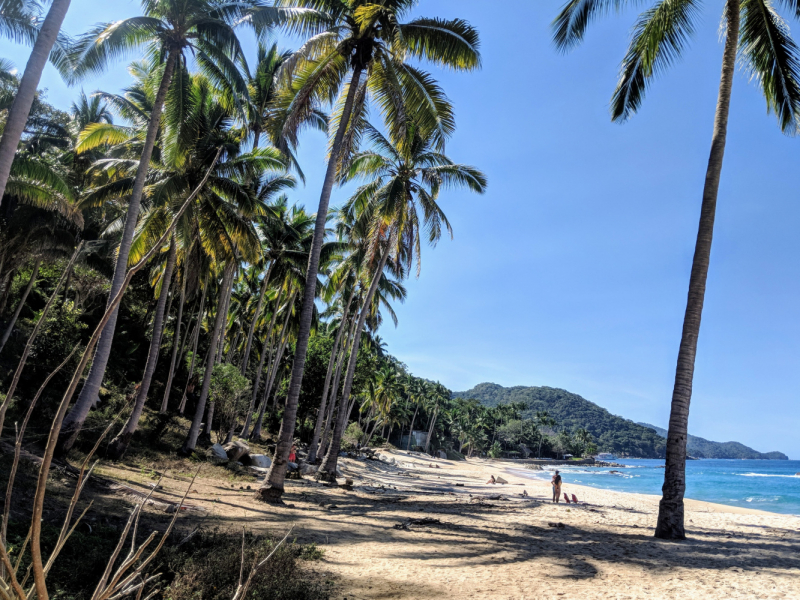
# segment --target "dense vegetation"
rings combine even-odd
[[[690,455],[695,458],[720,459],[755,459],[788,460],[788,456],[781,452],[775,451],[763,453],[755,450],[738,442],[714,442],[689,434],[687,444],[687,450]],[[638,424],[653,430],[664,439],[667,435],[667,430],[659,427],[643,423]]]
[[[518,386],[507,388],[491,383],[482,383],[467,392],[458,392],[455,396],[475,398],[487,406],[505,405],[518,403],[526,406],[521,415],[531,418],[538,412],[545,411],[557,421],[557,428],[571,431],[584,427],[591,435],[599,452],[612,452],[620,456],[648,458],[663,458],[665,450],[665,441],[652,430],[615,415],[580,396],[561,389],[546,387],[528,387]]]

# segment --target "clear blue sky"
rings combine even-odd
[[[456,391],[488,380],[503,385],[545,385],[568,389],[624,417],[666,426],[719,77],[721,54],[718,29],[723,0],[704,2],[703,19],[686,56],[654,84],[639,115],[624,126],[610,123],[608,104],[635,12],[610,17],[593,28],[582,47],[564,57],[552,48],[548,26],[561,4],[560,0],[422,0],[418,14],[466,18],[481,31],[484,69],[474,75],[434,71],[457,108],[458,130],[447,151],[453,159],[479,166],[489,176],[490,190],[484,197],[451,192],[442,201],[455,230],[455,239],[424,250],[421,278],[408,281],[409,300],[397,309],[401,324],[380,331],[391,351],[417,375],[438,380]],[[737,440],[763,451],[778,450],[800,459],[800,318],[800,251],[798,191],[799,140],[782,136],[757,87],[742,72],[736,77],[707,294],[697,361],[690,432],[717,441]],[[74,0],[66,26],[70,33],[79,33],[92,23],[137,14],[137,2]],[[324,138],[309,133],[301,153],[309,184],[295,196],[311,210],[316,207],[324,164]],[[128,82],[123,62],[103,77],[83,83],[86,90],[116,90]],[[53,103],[66,109],[73,94],[49,68],[43,82]],[[0,53],[23,68],[28,51],[2,43]]]

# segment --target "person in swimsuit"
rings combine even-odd
[[[553,476],[551,481],[553,489],[553,502],[558,503],[560,499],[562,478],[561,477],[558,470],[556,470]]]

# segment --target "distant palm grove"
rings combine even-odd
[[[271,466],[254,494],[265,502],[281,502],[293,445],[302,444],[318,480],[333,481],[342,451],[385,444],[459,459],[478,455],[499,458],[589,456],[599,451],[667,458],[667,479],[659,536],[682,538],[686,425],[724,135],[730,83],[723,82],[717,127],[680,355],[668,440],[634,423],[621,433],[569,411],[557,415],[523,401],[496,403],[455,396],[442,384],[415,377],[381,340],[380,327],[398,324],[394,308],[406,298],[405,280],[421,273],[422,253],[453,233],[442,205],[451,191],[487,192],[487,176],[465,156],[450,156],[447,144],[456,132],[454,108],[434,73],[445,68],[465,77],[481,67],[479,33],[467,21],[417,15],[417,0],[142,0],[140,16],[97,26],[72,38],[60,30],[70,1],[0,0],[0,34],[32,49],[28,62],[0,60],[0,378],[0,439],[11,442],[22,420],[44,452],[40,478],[46,482],[52,459],[91,449],[110,425],[100,453],[113,461],[140,447],[158,448],[198,460],[212,443],[262,439],[272,448]],[[784,130],[792,127],[800,104],[797,50],[782,27],[755,10],[767,0],[727,1],[728,35],[738,40]],[[647,81],[679,51],[698,2],[658,2],[639,22],[613,103],[614,119],[630,117],[641,103]],[[326,168],[317,206],[300,206],[295,195],[306,180],[299,150],[309,129],[327,135]],[[564,50],[580,42],[589,21],[620,1],[571,0],[553,23],[556,45]],[[47,60],[77,90],[69,110],[53,107],[38,87]],[[126,65],[131,79],[125,90],[86,92],[95,76]],[[38,544],[32,555],[33,582],[38,598],[47,597]],[[169,427],[181,429],[181,442],[168,448],[161,434]],[[759,42],[758,26],[773,32],[774,46]],[[241,44],[244,34],[258,43],[251,53]],[[728,47],[725,70],[737,54]]]

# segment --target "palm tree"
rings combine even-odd
[[[0,203],[4,196],[13,161],[34,101],[43,70],[59,37],[62,24],[70,5],[70,0],[53,0],[50,9],[37,32],[35,7],[39,4],[31,0],[0,0],[0,33],[18,41],[33,42],[33,47],[18,89],[8,114],[0,145]],[[66,68],[63,49],[57,47],[55,55],[57,65],[60,58],[62,68]]]
[[[298,52],[289,70],[296,76],[277,104],[284,110],[283,127],[284,138],[296,143],[296,130],[319,105],[330,103],[342,91],[334,123],[335,131],[317,212],[312,249],[307,269],[297,342],[286,404],[274,460],[270,468],[267,487],[262,488],[259,498],[277,500],[282,494],[289,453],[293,440],[299,399],[316,296],[316,282],[330,199],[338,168],[347,148],[354,148],[358,142],[357,129],[349,126],[364,114],[368,88],[382,110],[387,124],[394,130],[403,110],[394,99],[404,97],[409,107],[442,141],[452,130],[453,118],[449,104],[429,75],[407,64],[405,58],[425,58],[434,63],[460,70],[469,70],[479,67],[478,33],[466,21],[418,18],[404,24],[401,20],[417,2],[413,0],[385,0],[379,4],[366,0],[281,0],[281,5],[313,11],[291,25],[296,31],[311,35]]]
[[[209,0],[143,0],[143,15],[109,24],[98,25],[80,38],[73,52],[75,65],[73,75],[74,80],[104,70],[112,60],[139,46],[146,45],[148,55],[154,61],[153,68],[161,75],[147,122],[146,132],[128,205],[109,296],[109,303],[120,289],[125,276],[147,176],[161,121],[162,108],[170,92],[173,96],[167,106],[168,121],[173,124],[183,122],[184,115],[179,113],[184,104],[181,100],[182,91],[189,78],[186,68],[185,53],[191,51],[201,69],[222,75],[214,80],[219,84],[227,78],[227,84],[246,97],[246,88],[235,63],[243,54],[230,22],[242,13],[243,7],[237,3],[225,4]],[[114,335],[117,315],[115,310],[103,332],[79,397],[69,414],[64,418],[57,452],[62,455],[71,448],[91,407],[95,402],[104,377]],[[177,145],[163,148],[167,152]]]
[[[732,87],[737,54],[759,83],[766,100],[768,110],[776,113],[781,128],[787,132],[796,132],[800,116],[800,51],[790,35],[787,27],[769,0],[725,0],[723,14],[725,33],[721,77],[711,147],[702,199],[700,222],[693,261],[672,399],[666,453],[665,477],[655,535],[664,539],[685,539],[684,518],[685,468],[688,419],[697,346],[709,264],[718,192],[725,148]],[[612,119],[620,122],[628,119],[638,110],[653,76],[667,67],[681,54],[700,14],[696,0],[659,0],[641,14],[633,30],[631,43],[621,66],[619,80],[611,102]],[[570,49],[581,41],[589,22],[613,6],[625,4],[619,0],[570,0],[553,23],[556,46],[562,50]],[[796,17],[800,17],[800,2],[782,2]]]
[[[360,187],[348,203],[347,210],[353,213],[357,226],[354,228],[367,243],[368,255],[364,264],[375,271],[369,277],[371,281],[360,315],[342,394],[345,404],[350,396],[362,330],[376,290],[390,255],[394,254],[396,263],[409,265],[415,260],[420,268],[420,230],[424,227],[428,232],[428,242],[434,246],[441,237],[443,225],[452,234],[449,223],[437,202],[441,188],[464,187],[481,194],[486,188],[486,177],[473,167],[453,163],[447,156],[436,150],[438,136],[432,133],[424,136],[424,130],[412,122],[398,130],[404,134],[393,143],[371,126],[364,124],[364,129],[373,146],[372,150],[356,154],[349,165],[347,178],[370,178],[370,182]],[[332,442],[318,473],[319,478],[335,477],[338,454],[342,431],[337,422]],[[429,433],[426,449],[431,439]]]

